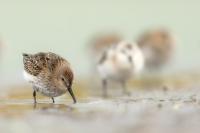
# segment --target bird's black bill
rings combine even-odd
[[[73,99],[74,103],[76,103],[76,99],[72,90],[72,88],[69,88],[68,90]]]

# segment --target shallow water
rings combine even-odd
[[[51,99],[38,98],[38,104],[34,105],[33,103],[33,99],[29,98],[17,98],[12,95],[12,99],[4,97],[0,102],[0,128],[2,133],[31,133],[35,132],[39,133],[70,132],[74,133],[91,132],[134,132],[139,132],[143,133],[148,132],[152,133],[159,132],[167,133],[170,132],[196,132],[200,130],[199,122],[200,120],[199,113],[200,115],[200,94],[198,89],[193,89],[189,90],[185,90],[167,91],[167,92],[155,90],[147,91],[148,90],[141,91],[137,90],[132,92],[131,97],[117,97],[104,99],[100,97],[91,97],[79,98],[77,104],[73,104],[71,99],[62,97],[63,98],[57,98],[55,104],[51,103]]]

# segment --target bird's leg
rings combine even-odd
[[[103,92],[103,97],[107,97],[108,96],[107,93],[107,80],[105,79],[102,80]]]
[[[127,92],[126,81],[121,81],[121,85],[123,90],[123,94],[130,96],[130,92],[128,90]]]
[[[38,91],[38,89],[34,84],[33,86],[33,91],[34,89],[33,93],[34,103],[35,105],[37,103],[36,98],[36,91]]]
[[[37,103],[36,98],[36,91],[34,89],[33,93],[34,103],[35,105]]]
[[[53,103],[55,103],[53,96],[52,99]]]

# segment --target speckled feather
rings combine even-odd
[[[34,76],[38,76],[36,75],[40,74],[41,71],[47,67],[47,63],[45,58],[46,56],[46,54],[44,53],[39,53],[35,55],[32,55],[28,57],[23,60],[24,62],[24,70],[30,74]]]
[[[43,53],[42,52],[32,55],[31,54],[28,58],[24,59],[24,67],[25,71],[26,71],[30,74],[36,76],[38,76],[41,72],[46,71],[47,68],[50,72],[54,72],[56,69],[57,68],[63,64],[67,64],[69,65],[68,61],[67,61],[61,57],[55,54],[50,52],[46,53]]]

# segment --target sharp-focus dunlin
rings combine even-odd
[[[50,52],[46,53],[40,52],[41,53],[33,54],[28,54],[24,53],[23,55],[24,71],[24,76],[26,80],[32,84],[33,88],[33,94],[35,104],[36,102],[36,92],[39,92],[44,95],[52,98],[54,104],[54,97],[60,96],[68,91],[72,97],[74,102],[75,103],[76,103],[76,99],[74,95],[72,90],[73,76],[73,72],[68,61],[56,54]]]
[[[103,52],[101,58],[97,67],[101,77],[103,86],[103,94],[106,98],[107,94],[107,83],[108,81],[112,81],[119,82],[121,85],[125,94],[129,94],[127,90],[126,89],[126,84],[127,80],[137,73],[142,70],[144,62],[143,54],[137,45],[138,44],[126,42],[124,41],[125,42],[120,42],[116,45],[111,46],[110,48]]]

